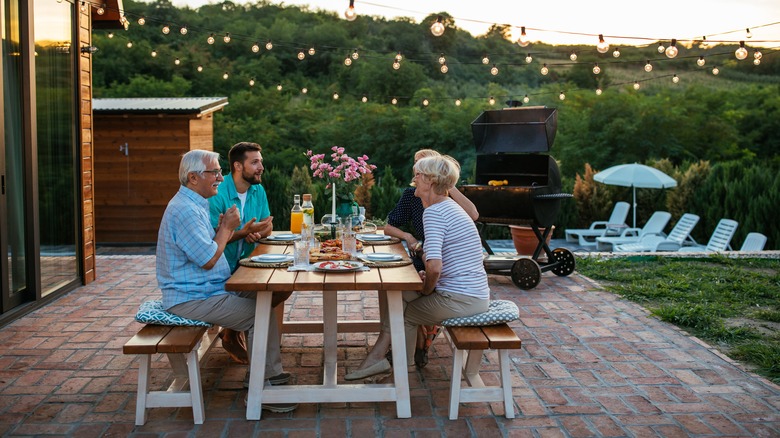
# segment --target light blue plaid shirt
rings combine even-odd
[[[179,190],[168,204],[160,225],[156,253],[156,268],[158,284],[161,289],[164,309],[169,309],[175,305],[194,300],[202,300],[215,295],[225,294],[224,285],[231,273],[229,265],[223,253],[212,269],[208,270],[202,268],[213,256],[219,247],[213,239],[215,232],[210,223],[208,200],[185,186],[180,186]]]

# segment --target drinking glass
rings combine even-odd
[[[301,239],[293,242],[294,248],[294,267],[307,267],[309,264],[309,241]]]

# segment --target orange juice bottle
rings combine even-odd
[[[303,210],[300,204],[300,195],[295,194],[294,197],[294,205],[291,211],[290,228],[291,233],[301,233],[302,224],[303,220]]]

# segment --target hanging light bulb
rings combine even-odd
[[[524,104],[525,103],[529,103],[530,99],[528,95],[526,94],[523,99]]]
[[[188,29],[187,29],[186,25],[180,28],[180,34],[182,35],[186,35],[188,33]]]
[[[706,61],[704,57],[702,56],[701,56],[697,59],[696,63],[699,67],[703,67],[705,65]]]
[[[525,58],[525,62],[529,64],[533,61],[533,59],[531,53],[528,53],[526,57]]]
[[[594,74],[598,75],[601,71],[601,69],[596,62],[595,64],[594,62],[594,66],[592,70],[593,74]]]
[[[596,47],[598,52],[603,54],[607,52],[609,48],[609,44],[605,42],[603,35],[604,34],[599,34],[599,41]]]
[[[266,50],[270,50],[269,51],[273,49],[273,43],[269,40],[268,40],[265,46]]]
[[[718,67],[713,67],[712,72],[713,75],[717,75],[719,74],[719,70]]]
[[[114,37],[114,33],[113,32],[109,32],[107,35],[108,38],[111,39]]]
[[[303,95],[304,94],[307,94],[308,92],[308,88],[304,87],[303,87],[301,91]]]
[[[277,91],[281,91],[283,88],[282,84],[280,83],[278,83],[276,87]]]
[[[258,44],[256,41],[256,43],[252,45],[251,50],[254,53],[258,53],[260,50],[259,42]]]
[[[161,30],[164,35],[168,35],[170,32],[170,27],[168,25],[164,25]]]
[[[443,53],[442,52],[438,58],[438,62],[440,65],[445,63],[446,61],[446,59]]]
[[[352,58],[348,55],[347,55],[344,61],[344,65],[347,66],[351,66],[352,64]]]
[[[597,88],[596,91],[595,90],[597,96],[598,96],[602,95],[602,91],[603,92],[601,88]]]
[[[100,15],[104,15],[105,11],[106,4],[101,4],[96,10],[97,14]],[[750,36],[747,37],[750,38]]]
[[[549,69],[547,68],[546,63],[544,63],[542,68],[540,69],[540,73],[543,75],[547,75],[549,73]]]
[[[249,81],[249,86],[252,87],[255,85],[255,79],[253,78],[252,77]]]
[[[530,41],[526,33],[526,28],[523,26],[521,26],[521,32],[520,36],[517,41],[517,44],[521,46],[522,47],[527,47],[530,43]]]
[[[575,53],[577,52],[572,51],[569,57],[571,61],[576,61],[578,57],[579,56]]]
[[[223,38],[224,43],[228,43],[232,40],[231,39],[229,31],[228,34],[227,32]]]
[[[672,82],[675,84],[679,83],[679,78],[675,73],[672,78]]]
[[[366,95],[363,95],[361,99],[361,100],[363,103],[367,103],[368,101],[368,99]]]
[[[345,10],[344,14],[345,18],[349,21],[353,21],[357,18],[357,14],[354,8],[354,0],[350,0],[348,8]]]
[[[564,101],[566,97],[563,91],[561,91],[559,95],[559,100]]]
[[[491,106],[495,104],[495,100],[493,96],[490,96],[489,101],[488,101]]]
[[[633,87],[635,90],[639,90],[640,89],[640,85],[638,81],[635,81],[633,85]]]
[[[153,58],[157,56],[157,51],[153,49],[151,52],[151,57],[153,57]]]
[[[396,98],[392,98],[391,100],[391,104],[394,105],[395,105],[399,102],[398,101]]]
[[[305,59],[305,54],[301,49],[297,54],[297,59],[301,60]]]
[[[334,100],[338,100],[340,96],[339,96],[338,92],[334,92],[332,97],[333,97]]]
[[[651,60],[647,60],[645,66],[644,65],[644,70],[647,72],[651,72],[653,69],[653,67],[650,61]]]
[[[612,52],[612,56],[615,58],[619,58],[621,54],[619,48],[614,48],[616,49]]]
[[[81,2],[80,11],[82,12],[86,12],[87,8],[85,2],[83,1]]]
[[[131,48],[133,47],[133,43],[132,41],[128,41],[126,45],[127,48]]]
[[[222,76],[223,79],[226,80],[229,78],[229,74],[228,72],[224,72],[224,74]]]
[[[445,64],[442,64],[440,68],[441,73],[446,74],[448,71],[448,67],[445,62]]]
[[[746,31],[746,38],[748,39],[752,38],[752,34],[749,28],[747,28]]]
[[[315,55],[316,53],[316,51],[314,47],[310,47],[308,50],[308,54],[311,56]]]
[[[754,59],[761,59],[763,55],[759,50],[755,50],[753,55]]]
[[[394,58],[394,60],[399,62],[402,61],[403,57],[401,51],[398,51]]]
[[[461,107],[462,103],[461,98],[460,100],[459,98],[455,100],[454,104],[459,107],[460,105]]]
[[[659,45],[657,49],[658,53],[661,54],[665,53],[666,49],[661,42]]]
[[[739,60],[743,60],[747,58],[748,54],[748,50],[746,49],[744,41],[740,41],[740,46],[735,52],[735,57]]]
[[[753,60],[753,64],[757,66],[760,65],[761,61],[761,59],[759,58],[754,58]]]
[[[485,54],[482,58],[482,64],[485,65],[489,64],[490,61],[488,56],[486,55]]]
[[[499,71],[496,65],[494,63],[490,71],[493,76],[494,76],[498,75]]]
[[[401,65],[400,62],[398,62],[397,60],[393,62],[392,66],[394,70],[396,70],[400,69]]]
[[[202,65],[198,65],[196,70],[199,72],[202,72],[203,71],[203,67]]]
[[[145,25],[146,21],[144,17],[142,15],[137,21],[137,23],[141,26]],[[82,1],[82,5],[84,4]]]
[[[427,98],[424,98],[422,102],[422,105],[426,107],[429,105],[429,102]]]
[[[215,42],[215,38],[213,33],[208,36],[210,37],[207,37],[207,42],[209,45],[213,45]]]
[[[666,48],[665,53],[668,58],[675,58],[678,54],[678,50],[676,46],[676,39],[672,39],[669,47]]]
[[[703,38],[702,39],[700,44],[699,47],[700,48],[704,49],[708,47],[709,45],[706,39],[706,35],[701,37]]]
[[[432,34],[437,37],[442,36],[445,30],[445,27],[442,21],[442,17],[438,15],[436,22],[433,23],[430,28]]]
[[[351,56],[353,60],[355,60],[359,59],[359,56],[358,49],[354,49],[354,50]]]

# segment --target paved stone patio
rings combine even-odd
[[[435,340],[428,367],[410,375],[413,419],[397,419],[391,403],[304,404],[291,414],[264,413],[261,421],[245,421],[243,378],[246,368],[231,362],[219,346],[215,347],[203,372],[207,422],[193,426],[191,408],[159,408],[150,410],[147,425],[134,427],[135,394],[138,364],[135,358],[123,355],[120,348],[141,326],[132,319],[140,302],[159,297],[154,272],[154,255],[104,256],[97,257],[98,280],[7,326],[0,330],[0,433],[4,436],[95,436],[170,437],[193,436],[218,437],[241,436],[317,437],[322,436],[387,437],[470,436],[565,437],[780,436],[780,387],[750,373],[703,342],[649,316],[641,307],[603,291],[599,284],[576,274],[562,278],[546,272],[539,287],[528,292],[517,289],[508,277],[490,276],[493,298],[514,300],[520,308],[521,320],[511,324],[523,341],[523,349],[513,352],[513,388],[517,419],[506,420],[501,403],[462,403],[458,421],[448,420],[447,409],[451,354],[443,338]],[[283,344],[285,367],[300,382],[318,381],[321,371],[321,335],[284,335]],[[340,336],[340,364],[349,368],[357,365],[376,335],[349,334]],[[375,317],[379,313],[375,294],[371,293],[344,292],[340,312],[345,318],[362,313]],[[297,319],[320,319],[321,304],[318,294],[300,293],[287,301],[286,314]],[[156,389],[166,387],[172,376],[163,357],[155,358],[151,385]],[[486,380],[497,381],[497,356],[487,353],[482,368],[489,370]]]

